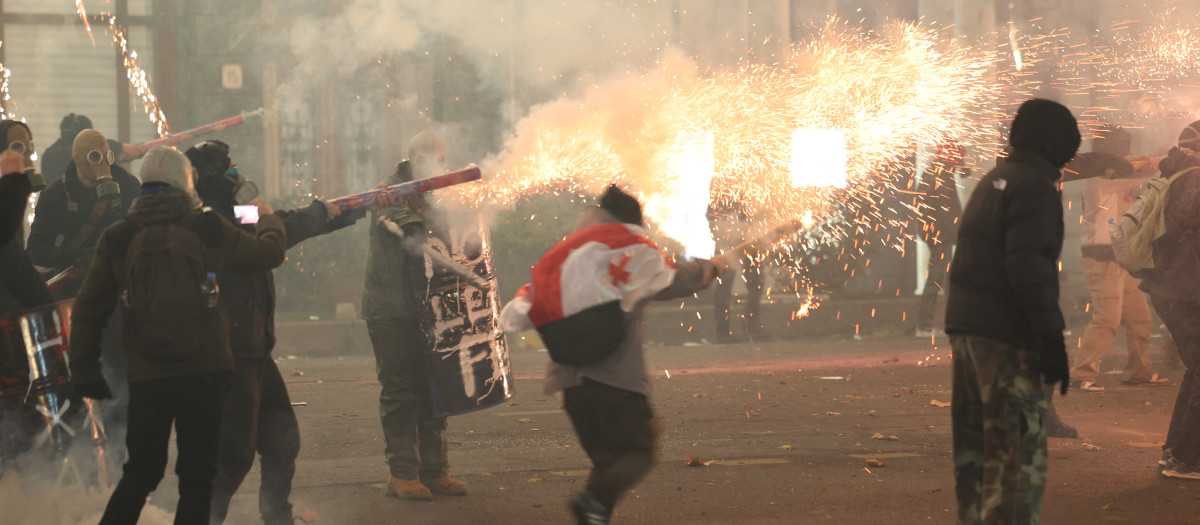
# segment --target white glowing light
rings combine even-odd
[[[792,131],[790,174],[793,188],[812,187],[826,187],[845,188],[847,184],[847,143],[844,131],[839,129],[811,128],[800,128]]]
[[[668,172],[664,174],[663,192],[648,199],[646,203],[647,214],[665,234],[681,243],[689,257],[709,257],[714,253],[715,245],[707,219],[707,211],[710,200],[710,186],[715,173],[714,146],[714,134],[710,131],[689,130],[680,133],[671,151]]]

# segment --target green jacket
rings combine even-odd
[[[76,297],[71,319],[70,343],[72,348],[70,364],[73,381],[84,383],[102,379],[100,363],[101,355],[101,334],[118,302],[121,290],[116,271],[124,271],[117,262],[125,258],[133,238],[141,228],[140,224],[174,222],[195,211],[190,198],[178,190],[166,190],[137,198],[126,217],[104,231],[98,241],[93,258],[80,291]],[[244,231],[217,214],[209,212],[197,217],[192,228],[208,246],[219,246],[220,270],[247,273],[265,272],[278,266],[285,260],[286,236],[282,219],[273,214],[260,217],[254,233]],[[229,346],[228,317],[224,299],[219,299],[218,310],[219,326],[223,327],[208,349],[187,361],[171,362],[149,359],[134,352],[126,352],[128,378],[132,382],[204,372],[234,369],[234,360]],[[125,328],[136,330],[136,325]]]
[[[369,247],[362,302],[361,317],[367,321],[385,322],[418,317],[420,304],[417,300],[409,273],[420,268],[412,268],[420,259],[411,254],[405,247],[402,239],[388,230],[378,221],[384,217],[401,227],[414,224],[426,225],[426,216],[430,210],[425,200],[420,195],[407,197],[403,202],[373,213],[369,234]],[[384,181],[389,185],[413,181],[410,163],[406,160],[400,163],[394,173]]]

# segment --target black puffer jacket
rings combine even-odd
[[[227,271],[220,274],[220,291],[229,313],[230,325],[230,347],[235,358],[263,358],[269,356],[275,345],[274,315],[275,309],[275,287],[272,272],[243,273]],[[327,223],[325,206],[320,202],[315,202],[305,208],[291,211],[278,211],[274,214],[283,218],[288,249],[311,237],[346,227],[365,216],[365,209],[348,212]],[[253,234],[254,225],[239,225],[244,230]]]
[[[951,268],[946,327],[948,333],[980,336],[1032,349],[1039,339],[1038,334],[1061,333],[1065,325],[1058,302],[1059,296],[1058,264],[1064,233],[1061,196],[1056,184],[1061,175],[1060,170],[1077,152],[1080,141],[1076,120],[1065,107],[1047,100],[1032,100],[1023,104],[1012,124],[1010,143],[1014,150],[980,181],[966,207]]]

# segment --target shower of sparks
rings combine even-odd
[[[85,7],[82,0],[76,0],[76,9],[90,39],[93,47],[95,47],[95,40]]]
[[[15,119],[14,106],[12,102],[9,87],[9,81],[11,74],[11,70],[6,67],[1,61],[0,64],[0,119]],[[4,42],[0,42],[1,47]]]
[[[112,35],[113,44],[121,54],[131,90],[135,92],[141,100],[144,112],[160,137],[169,135],[169,127],[165,116],[153,91],[150,87],[150,77],[139,65],[137,52],[130,47],[127,36],[127,29],[117,21],[115,15],[106,12],[99,15],[107,19],[108,32]],[[76,0],[77,11],[90,37],[94,39],[93,33],[87,15],[83,0]]]

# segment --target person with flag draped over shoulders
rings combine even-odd
[[[570,508],[581,524],[608,524],[618,499],[648,473],[654,461],[657,428],[648,400],[650,381],[643,348],[643,311],[648,302],[686,296],[702,290],[729,268],[723,256],[686,262],[672,262],[645,234],[640,202],[613,185],[601,197],[599,206],[581,212],[575,232],[549,249],[533,267],[531,280],[501,312],[501,322],[509,332],[537,328],[553,360],[547,373],[546,394],[562,392],[565,409],[593,466],[585,491],[570,500]]]

